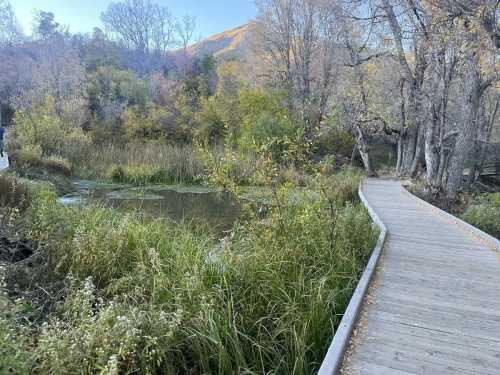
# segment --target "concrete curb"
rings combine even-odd
[[[388,231],[386,227],[367,200],[363,192],[363,183],[360,183],[358,194],[362,202],[367,209],[373,221],[380,229],[380,234],[376,245],[371,255],[367,265],[352,296],[327,353],[318,373],[318,375],[333,375],[338,374],[343,360],[344,355],[349,345],[350,339],[355,326],[370,282],[375,272],[376,267],[381,255]]]
[[[452,223],[460,227],[467,232],[473,237],[480,241],[481,243],[495,251],[500,251],[500,241],[486,233],[475,227],[439,208],[414,195],[403,186],[401,186],[404,193],[408,195],[415,200],[421,205],[431,210],[436,214],[443,217],[447,221]]]

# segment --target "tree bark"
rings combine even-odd
[[[375,171],[373,170],[369,153],[369,147],[363,130],[360,126],[356,124],[356,128],[358,133],[357,143],[357,147],[364,165],[366,172],[369,177],[376,177],[377,175]]]
[[[449,174],[446,187],[446,196],[451,199],[455,199],[462,181],[465,165],[470,156],[477,127],[477,123],[481,97],[483,93],[483,82],[480,74],[479,57],[475,49],[470,48],[465,58],[465,63],[467,71],[465,79],[466,95],[464,106],[466,116],[463,124],[457,139],[454,152],[450,162],[449,170]]]

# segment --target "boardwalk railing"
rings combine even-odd
[[[359,282],[353,294],[337,330],[324,360],[317,375],[333,375],[338,373],[346,350],[349,344],[352,332],[354,328],[361,309],[364,298],[368,289],[369,284],[373,276],[384,245],[387,233],[387,229],[366,198],[363,192],[363,183],[360,183],[358,194],[361,200],[367,209],[373,221],[380,228],[380,234],[376,245]]]

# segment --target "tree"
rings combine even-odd
[[[419,166],[425,167],[427,180],[436,193],[444,192],[449,199],[454,199],[463,180],[463,170],[474,154],[476,140],[481,131],[479,118],[485,93],[498,78],[495,61],[497,46],[498,27],[496,20],[498,2],[489,0],[464,2],[452,0],[392,2],[388,0],[381,0],[379,6],[383,11],[392,35],[395,57],[400,65],[401,77],[404,83],[403,123],[399,130],[401,150],[401,158],[398,164],[398,170],[401,174],[415,176]],[[454,111],[449,110],[450,105],[454,105]]]
[[[280,88],[289,94],[288,107],[298,120],[306,124],[309,133],[323,118],[331,92],[331,84],[335,78],[332,71],[337,41],[335,37],[335,4],[330,2],[317,0],[259,0],[258,32],[265,51],[272,59],[271,74]]]
[[[23,65],[18,77],[20,88],[12,100],[14,107],[18,110],[29,110],[35,106],[39,105],[49,96],[53,98],[56,111],[59,116],[68,116],[70,121],[81,124],[86,120],[85,102],[83,96],[85,75],[85,71],[77,52],[62,35],[54,35],[48,44],[45,40],[32,43],[25,47]]]
[[[24,36],[21,28],[10,3],[6,0],[0,0],[0,125],[4,124],[3,111],[10,102],[13,93],[18,86],[19,66],[18,62],[15,57],[17,54],[13,46],[23,40]]]
[[[34,21],[33,31],[36,37],[42,40],[46,41],[50,39],[57,33],[62,32],[60,24],[55,21],[55,17],[54,13],[50,12],[43,11],[39,11],[35,14]]]
[[[134,49],[142,55],[149,53],[154,53],[164,56],[166,52],[174,43],[175,20],[169,11],[167,7],[154,4],[149,0],[127,0],[120,2],[114,2],[110,3],[106,11],[101,14],[101,18],[107,29],[116,35],[123,44],[129,48]]]
[[[22,29],[16,17],[13,9],[11,5],[8,0],[0,0],[0,47],[10,44],[14,44],[22,41],[24,37]]]
[[[180,22],[177,22],[176,28],[180,41],[182,47],[185,53],[188,46],[191,42],[196,28],[196,18],[188,15],[185,15]]]
[[[176,22],[173,16],[166,7],[157,6],[155,19],[153,23],[154,27],[152,32],[153,46],[154,51],[157,56],[165,57],[168,50],[170,48],[176,43]]]

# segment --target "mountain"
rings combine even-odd
[[[256,24],[254,22],[250,22],[239,27],[216,34],[205,39],[188,47],[187,52],[190,57],[200,57],[207,54],[212,54],[216,59],[223,60],[244,60],[253,54],[254,32],[256,28]]]

